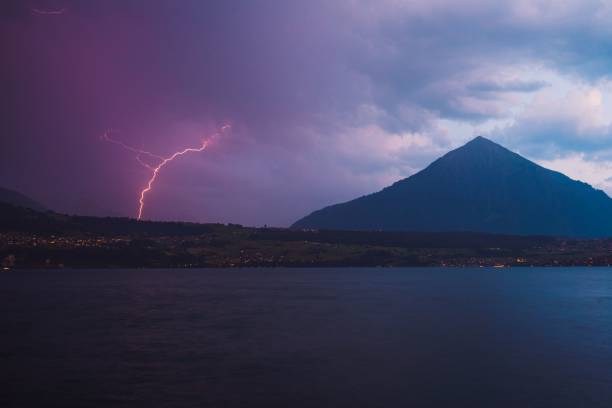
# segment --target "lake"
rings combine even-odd
[[[76,406],[81,407],[558,407],[612,407],[612,268],[431,269],[278,269],[180,270],[69,270],[13,271],[0,274],[0,407]]]

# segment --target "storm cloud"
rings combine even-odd
[[[133,155],[99,139],[111,127],[124,142],[164,155],[195,143],[228,122],[233,128],[202,154],[189,156],[166,169],[148,200],[145,218],[286,225],[313,209],[379,189],[426,166],[434,157],[482,133],[540,161],[581,160],[607,164],[610,142],[609,99],[612,94],[608,81],[612,66],[612,3],[603,1],[375,1],[346,0],[334,1],[113,1],[6,1],[0,10],[0,45],[5,62],[0,67],[0,84],[3,90],[0,184],[27,193],[59,211],[85,214],[134,216],[138,192],[147,179],[147,170],[137,163]]]

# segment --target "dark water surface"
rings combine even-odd
[[[612,407],[612,269],[431,269],[307,269],[83,271],[16,271],[0,274],[0,407],[399,407]]]

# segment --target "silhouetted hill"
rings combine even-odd
[[[594,189],[588,184],[573,180],[560,173],[546,169],[483,137],[477,137],[468,143],[436,160],[425,169],[378,192],[344,203],[326,207],[301,219],[294,224],[293,228],[305,228],[347,230],[442,231],[466,231],[529,235],[536,234],[583,237],[612,236],[612,200],[603,191]]]
[[[22,232],[44,234],[68,234],[83,233],[105,235],[130,235],[134,234],[153,235],[172,235],[176,236],[195,235],[210,232],[219,224],[203,224],[180,222],[165,222],[139,221],[132,218],[110,217],[76,216],[72,216],[50,212],[41,212],[0,202],[0,231]]]
[[[72,216],[49,212],[41,212],[0,202],[0,232],[18,232],[22,233],[67,235],[78,234],[90,234],[104,236],[128,235],[133,236],[190,236],[222,232],[232,235],[238,230],[247,234],[250,240],[304,243],[308,241],[335,244],[392,246],[428,248],[436,247],[455,248],[459,247],[484,248],[495,246],[514,248],[536,245],[543,246],[553,242],[550,237],[540,236],[525,237],[521,236],[483,234],[479,233],[426,233],[367,231],[305,231],[280,228],[250,228],[235,224],[205,224],[181,222],[141,221],[131,218],[109,217]]]
[[[569,239],[547,236],[506,235],[464,232],[341,231],[243,227],[235,225],[139,221],[127,218],[68,216],[51,212],[41,212],[0,202],[0,265],[4,268],[37,268],[80,267],[84,268],[147,267],[181,268],[186,267],[224,267],[285,266],[315,267],[328,266],[488,266],[497,265],[534,266],[612,265],[612,239]]]
[[[43,205],[28,197],[16,191],[3,188],[0,187],[0,202],[5,203],[11,204],[16,206],[33,209],[37,211],[46,211],[46,209]]]

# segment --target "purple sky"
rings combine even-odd
[[[147,200],[144,218],[286,226],[317,208],[372,192],[425,167],[434,158],[480,134],[500,142],[534,160],[612,193],[612,2],[583,0],[515,1],[452,0],[222,1],[180,0],[8,0],[0,5],[1,91],[0,186],[16,189],[63,213],[136,216],[139,192],[146,184],[151,172],[137,163],[134,154],[99,139],[110,128],[117,139],[163,156],[196,144],[228,122],[233,126],[204,152],[185,156],[164,168]]]

